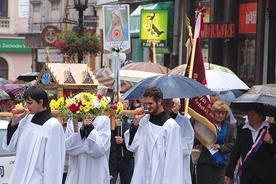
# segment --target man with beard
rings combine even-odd
[[[169,184],[179,184],[183,183],[183,157],[181,130],[177,122],[170,117],[164,110],[162,105],[163,97],[162,91],[157,86],[147,88],[143,94],[143,102],[149,113],[147,116],[142,108],[137,108],[138,115],[135,115],[131,128],[124,134],[127,148],[131,151],[135,153],[135,166],[131,184],[154,184],[158,183]]]

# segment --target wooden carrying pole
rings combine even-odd
[[[194,34],[194,38],[192,48],[191,59],[190,61],[189,76],[187,77],[192,78],[193,76],[192,77],[194,65],[195,54],[197,39],[197,38]],[[185,103],[184,116],[187,116],[188,114],[189,98],[186,98],[185,101]],[[191,26],[188,26],[189,30],[189,36],[192,37],[192,35]]]
[[[116,117],[114,113],[112,112],[106,112],[105,114],[109,116],[110,118],[110,122],[111,130],[114,130],[115,128],[115,119]],[[0,117],[10,117],[14,114],[18,113],[19,112],[15,109],[13,109],[12,112],[0,112]],[[119,114],[132,115],[136,115],[139,113],[135,110],[125,110]],[[73,121],[74,123],[74,131],[77,132],[78,132],[78,121]],[[58,110],[52,110],[51,112],[54,114],[58,116],[59,112]],[[146,110],[145,113],[148,113]]]

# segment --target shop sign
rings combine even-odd
[[[235,27],[234,23],[206,23],[208,24],[204,24],[204,28],[203,37],[206,38],[231,38],[235,37]]]
[[[252,33],[256,33],[257,14],[257,2],[253,2],[251,3],[244,3],[240,4],[239,17],[239,34]]]
[[[48,52],[49,50],[49,55],[52,62],[63,62],[63,54],[61,53],[60,52],[58,49],[49,49]],[[45,49],[38,49],[37,52],[37,61],[40,62],[45,62],[47,57],[47,54]]]
[[[25,44],[25,40],[23,39],[0,39],[0,52],[31,52],[31,48],[26,48]]]
[[[157,48],[162,48],[167,47],[168,24],[168,10],[141,10],[141,19],[140,28],[141,32],[140,37],[142,46],[145,47],[152,47],[152,43],[155,42]]]

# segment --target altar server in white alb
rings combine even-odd
[[[3,148],[8,151],[12,152],[16,152],[15,164],[8,184],[60,184],[62,180],[65,156],[65,146],[64,131],[62,126],[58,120],[54,116],[48,106],[49,102],[47,93],[39,86],[33,86],[28,88],[24,94],[24,98],[26,102],[25,108],[28,108],[29,114],[24,108],[18,109],[18,114],[14,114],[11,122],[8,126],[8,130],[3,142]]]
[[[170,114],[171,117],[178,123],[181,128],[182,141],[183,151],[183,158],[184,172],[183,170],[184,178],[184,184],[190,184],[192,183],[190,167],[191,155],[192,150],[194,142],[194,130],[188,117],[181,115],[179,111],[181,107],[181,103],[179,98],[173,98],[173,102],[172,111]]]
[[[135,153],[135,166],[131,184],[183,184],[183,156],[181,131],[180,127],[175,120],[170,117],[164,110],[162,105],[163,95],[162,91],[157,87],[154,86],[147,88],[143,94],[143,102],[146,106],[150,114],[146,114],[142,108],[137,108],[139,115],[135,115],[133,123],[130,129],[125,132],[125,142],[128,149]]]
[[[69,119],[67,126],[66,133],[66,150],[69,156],[69,168],[66,180],[66,184],[110,184],[109,173],[109,169],[108,162],[110,150],[111,142],[110,140],[111,136],[110,124],[110,120],[108,116],[102,115],[104,116],[98,116],[94,119],[90,116],[85,117],[84,122],[78,122],[78,132],[74,132],[73,123],[72,119]]]

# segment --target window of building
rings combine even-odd
[[[241,38],[239,41],[239,64],[239,75],[241,79],[247,83],[251,83],[254,82],[255,75],[254,70],[255,72],[255,48],[256,42],[255,38]]]
[[[7,79],[8,77],[8,66],[7,62],[4,58],[0,57],[0,77],[5,78]]]
[[[3,17],[7,17],[8,15],[8,11],[7,13],[8,7],[8,0],[0,0],[0,16]]]

